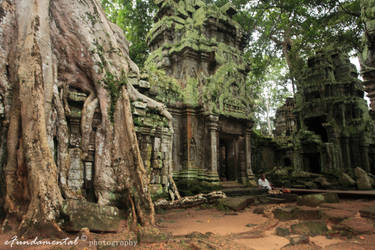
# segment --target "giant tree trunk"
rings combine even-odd
[[[55,225],[63,200],[68,198],[82,199],[81,195],[70,188],[67,183],[70,161],[68,152],[69,132],[67,117],[71,112],[67,104],[66,97],[70,88],[84,92],[88,97],[84,103],[81,116],[81,130],[82,140],[80,144],[81,158],[87,157],[89,138],[93,130],[92,121],[96,109],[100,112],[100,123],[95,131],[95,168],[94,185],[97,202],[103,205],[109,204],[113,193],[125,193],[131,208],[135,222],[145,225],[154,223],[154,210],[150,197],[146,172],[141,159],[130,110],[130,103],[126,83],[126,75],[130,72],[139,74],[137,66],[128,58],[128,44],[122,34],[121,30],[106,19],[97,0],[0,0],[0,123],[0,131],[7,133],[7,139],[2,133],[0,147],[0,164],[3,164],[6,187],[6,193],[4,205],[9,215],[13,215],[21,219],[20,229],[26,229],[33,225],[44,224]]]
[[[361,13],[361,17],[364,23],[365,30],[364,43],[364,49],[360,57],[361,70],[364,80],[365,89],[371,102],[370,106],[373,111],[375,111],[375,14],[374,10],[375,6],[375,0],[361,0],[361,7],[362,11]]]

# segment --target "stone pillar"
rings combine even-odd
[[[361,146],[361,151],[360,149],[362,156],[361,155],[362,161],[362,167],[366,172],[370,172],[371,170],[369,162],[369,145],[363,144]]]
[[[246,165],[247,179],[246,181],[244,177],[242,181],[246,183],[247,182],[252,186],[257,186],[255,177],[252,170],[251,161],[251,134],[253,123],[249,123],[246,128],[245,131],[245,159]]]
[[[351,166],[351,159],[350,148],[349,137],[346,137],[346,136],[342,138],[343,142],[343,160],[345,161],[344,165],[344,169],[352,171]]]
[[[208,118],[208,123],[210,142],[210,161],[208,175],[207,177],[212,181],[219,181],[218,172],[217,167],[218,169],[218,137],[217,133],[219,117],[214,115],[209,115]]]
[[[185,155],[186,169],[189,170],[191,169],[190,152],[190,146],[192,135],[192,116],[193,110],[189,108],[187,108],[186,111],[186,135],[185,142],[186,146],[185,151],[186,149]]]

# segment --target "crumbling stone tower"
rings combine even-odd
[[[196,178],[209,181],[228,180],[235,180],[246,182],[252,174],[251,167],[251,155],[250,134],[253,123],[251,117],[251,103],[248,89],[246,85],[246,77],[249,67],[243,60],[242,52],[246,39],[239,24],[231,18],[237,12],[228,4],[220,8],[215,6],[207,5],[199,0],[156,0],[159,8],[155,18],[155,23],[148,36],[148,41],[151,53],[145,65],[150,75],[150,82],[158,92],[156,99],[168,103],[169,109],[174,118],[174,133],[173,152],[174,174],[175,178]],[[160,70],[165,70],[165,76]]]
[[[290,137],[295,132],[296,128],[295,114],[294,113],[295,103],[294,98],[287,98],[285,102],[281,107],[277,109],[275,117],[275,128],[274,135],[277,137]]]
[[[374,51],[375,51],[374,47],[375,35],[375,21],[374,0],[367,0],[365,1],[361,1],[361,19],[365,24],[366,30],[365,35],[363,41],[364,48],[361,55],[361,73],[364,79],[364,84],[369,97],[371,102],[370,106],[373,111],[375,111],[375,56]]]
[[[337,50],[319,52],[308,60],[307,70],[299,83],[296,101],[296,110],[298,133],[296,140],[296,158],[295,166],[306,171],[318,173],[326,173],[351,172],[356,167],[360,167],[369,172],[374,172],[375,156],[375,144],[374,123],[369,114],[369,110],[363,97],[364,93],[361,81],[357,78],[358,74],[354,65],[350,63],[348,56]]]

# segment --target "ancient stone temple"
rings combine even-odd
[[[169,183],[168,177],[172,175],[172,146],[173,130],[169,125],[168,119],[148,107],[146,103],[139,100],[131,102],[132,108],[133,119],[136,131],[141,154],[145,167],[149,172],[151,190],[152,194],[159,194],[167,192]],[[140,80],[135,76],[129,76],[128,81],[141,93],[149,97],[154,97],[154,93],[152,93],[150,83],[146,80],[148,79],[147,75],[143,75]]]
[[[375,173],[375,143],[374,122],[370,116],[366,102],[363,98],[364,93],[361,81],[357,78],[358,74],[354,65],[350,63],[348,56],[337,50],[319,52],[308,60],[307,70],[299,84],[296,98],[297,134],[295,146],[295,168],[315,173],[334,173],[345,172],[353,174],[353,168],[360,167],[368,172]]]
[[[375,19],[374,2],[371,0],[361,1],[361,12],[362,10],[361,19],[365,24],[366,30],[363,43],[364,44],[364,48],[361,55],[361,73],[364,79],[364,84],[366,89],[365,89],[371,102],[371,110],[375,111],[375,58],[374,50],[375,32]]]
[[[277,137],[282,137],[291,136],[294,131],[295,131],[296,127],[295,117],[294,112],[295,103],[294,98],[287,98],[285,102],[281,107],[277,109],[275,117],[275,128],[274,135]]]
[[[239,24],[231,18],[237,12],[228,4],[220,8],[215,6],[207,5],[199,0],[157,0],[159,9],[155,18],[155,23],[148,36],[148,41],[151,53],[145,65],[150,77],[151,88],[157,93],[155,99],[168,104],[168,108],[174,118],[173,125],[174,130],[173,149],[173,169],[175,178],[194,178],[213,182],[231,180],[247,182],[252,175],[251,164],[251,147],[250,136],[252,125],[251,105],[248,88],[245,83],[249,67],[242,58],[242,52],[246,39]]]

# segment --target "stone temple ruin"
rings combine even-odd
[[[187,1],[161,0],[157,2],[159,8],[155,18],[155,23],[148,36],[148,41],[151,52],[146,62],[147,79],[150,83],[147,95],[166,104],[173,117],[173,130],[156,137],[146,127],[153,127],[144,122],[136,123],[139,132],[140,144],[146,164],[157,177],[151,180],[159,189],[166,186],[166,173],[172,173],[175,179],[194,179],[214,183],[226,181],[235,181],[254,184],[254,173],[274,173],[275,166],[283,167],[284,178],[294,177],[302,180],[316,178],[318,185],[308,185],[303,187],[329,187],[324,176],[341,178],[343,173],[350,178],[355,176],[354,169],[358,167],[370,174],[375,174],[374,163],[374,141],[375,137],[374,122],[370,116],[365,100],[362,82],[358,79],[355,67],[341,50],[334,50],[318,52],[308,60],[306,69],[298,83],[298,92],[295,98],[288,98],[283,106],[276,113],[276,139],[263,137],[252,132],[252,105],[246,80],[246,75],[250,69],[241,56],[246,40],[241,28],[232,18],[236,12],[229,4],[222,7],[209,6],[201,1]],[[166,144],[159,148],[172,148],[170,156],[164,151],[157,151],[159,141]],[[136,121],[140,115],[138,111],[142,105],[134,103]],[[290,180],[281,184],[286,186],[301,185]],[[143,138],[152,138],[153,146],[145,146],[148,139]],[[171,165],[165,166],[164,158],[172,159]]]
[[[358,80],[355,68],[344,54],[338,50],[319,52],[307,61],[307,68],[298,84],[298,92],[295,98],[288,98],[283,106],[276,113],[275,126],[275,139],[264,137],[253,132],[252,104],[246,78],[250,68],[241,57],[247,38],[232,17],[236,12],[229,4],[222,7],[210,6],[198,0],[159,0],[155,23],[147,38],[151,52],[145,64],[145,72],[139,78],[130,74],[127,79],[141,93],[166,104],[173,117],[172,127],[167,119],[155,111],[148,108],[146,102],[132,101],[132,112],[142,157],[149,174],[153,194],[168,192],[171,175],[176,179],[192,179],[214,183],[233,181],[254,185],[254,173],[272,173],[284,186],[302,185],[290,182],[290,178],[303,179],[299,173],[312,173],[314,177],[327,175],[339,176],[342,172],[354,178],[356,166],[375,175],[375,135],[374,122],[370,115],[365,101],[362,83]],[[68,119],[70,133],[69,144],[70,166],[67,184],[73,191],[84,196],[90,201],[94,201],[93,185],[95,144],[93,135],[88,139],[83,139],[80,133],[81,112],[87,95],[78,90],[68,89],[66,98],[70,113]],[[101,118],[98,109],[93,116],[93,134]],[[88,153],[83,160],[81,147],[82,143],[88,146]],[[3,111],[0,106],[0,123]],[[311,175],[303,175],[311,181]]]
[[[375,174],[374,163],[374,142],[375,136],[374,121],[364,99],[363,83],[358,79],[358,74],[354,65],[350,63],[348,55],[337,49],[336,50],[320,51],[307,60],[307,67],[298,84],[298,90],[295,104],[290,100],[277,111],[276,120],[276,140],[280,142],[276,147],[276,152],[281,151],[288,156],[288,166],[275,162],[273,164],[286,167],[288,171],[281,170],[276,175],[279,180],[284,178],[286,182],[280,181],[280,185],[293,185],[293,178],[298,180],[294,183],[296,187],[315,188],[319,187],[328,188],[332,187],[341,188],[348,186],[354,187],[355,183],[351,177],[360,178],[365,172],[369,175]],[[287,131],[295,131],[287,139]],[[286,126],[297,122],[294,128]],[[364,189],[372,189],[370,184]],[[324,177],[330,178],[331,183]]]
[[[151,53],[146,63],[146,68],[166,70],[166,76],[163,83],[157,81],[154,87],[158,89],[156,99],[166,103],[174,119],[173,160],[173,173],[175,178],[195,178],[201,180],[213,182],[228,180],[235,180],[247,183],[252,174],[251,167],[251,142],[250,135],[253,122],[251,118],[251,104],[245,81],[249,67],[243,60],[241,54],[246,39],[239,25],[231,18],[236,12],[229,4],[220,8],[207,5],[201,1],[169,1],[157,1],[159,9],[156,15],[155,23],[148,37]],[[173,88],[166,83],[173,82]]]
[[[274,123],[275,121],[275,128],[274,135],[277,137],[289,137],[295,132],[296,128],[295,114],[294,113],[295,103],[294,98],[288,97],[286,100],[284,105],[283,105],[276,111],[275,118]]]
[[[299,86],[299,91],[296,98],[297,100],[295,112],[298,118],[297,127],[295,168],[315,173],[334,173],[343,171],[351,174],[355,167],[359,167],[369,172],[374,172],[374,156],[375,145],[374,122],[371,118],[364,97],[363,87],[354,65],[350,63],[349,58],[338,50],[318,53],[308,60],[308,68]]]

